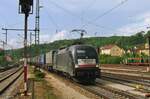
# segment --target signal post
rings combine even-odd
[[[27,37],[28,23],[28,18],[29,14],[32,14],[33,12],[33,0],[19,0],[19,14],[24,14],[25,15],[25,19],[23,20],[25,20],[24,27],[24,95],[27,95]]]

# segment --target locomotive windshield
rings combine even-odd
[[[77,48],[76,53],[77,60],[78,59],[96,59],[97,60],[98,59],[97,54],[94,48],[90,47],[79,47],[81,48]]]

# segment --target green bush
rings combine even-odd
[[[100,56],[99,60],[100,58],[100,63],[103,64],[120,64],[122,61],[123,60],[122,57],[115,56],[105,55],[100,55]]]
[[[38,70],[35,71],[35,76],[38,78],[44,78],[45,77],[45,73],[42,72]]]

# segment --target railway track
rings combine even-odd
[[[101,84],[103,83],[97,82],[96,81],[96,85],[99,86],[99,87],[104,89],[112,93],[116,96],[118,97],[114,98],[113,97],[111,98],[110,96],[110,99],[143,99],[145,98],[134,94],[132,94],[128,92],[118,89],[108,86]]]
[[[133,76],[130,77],[129,75],[129,78],[127,74],[127,76],[123,76],[110,74],[111,75],[108,74],[106,75],[102,75],[102,79],[115,83],[117,83],[123,85],[128,86],[133,88],[140,93],[143,93],[145,97],[149,97],[150,89],[150,80],[145,79],[141,79],[137,77],[131,77]]]
[[[98,98],[95,99],[126,99],[125,96],[121,96],[120,94],[113,93],[113,92],[105,88],[98,84],[94,85],[90,85],[80,84],[76,82],[73,80],[69,79],[62,75],[58,75],[54,73],[55,74],[51,74],[56,78],[59,77],[57,78],[63,81],[61,82],[64,82],[68,84],[69,82],[70,84],[68,85],[72,84],[70,85],[76,86],[82,89],[81,90],[85,89],[84,90],[97,96]],[[136,99],[134,98],[127,98],[130,99]],[[82,90],[81,92],[83,92]]]
[[[96,84],[92,85],[86,85],[77,83],[72,80],[66,79],[67,78],[62,76],[58,75],[60,76],[54,74],[54,76],[59,77],[57,78],[63,79],[63,82],[67,82],[66,81],[71,83],[75,86],[79,86],[78,87],[87,91],[99,97],[98,99],[147,99],[143,96],[142,96],[130,93],[130,92],[125,91],[115,88],[108,86],[105,85],[105,83],[102,83],[96,80]]]
[[[150,77],[145,77],[141,75],[141,76],[127,75],[116,74],[110,73],[102,73],[102,77],[106,77],[104,78],[108,77],[106,78],[112,78],[118,80],[120,80],[128,82],[132,82],[137,84],[146,85],[148,87],[150,87]]]
[[[23,74],[23,69],[24,68],[20,67],[19,68],[13,71],[12,71],[7,75],[1,78],[0,79],[0,96],[4,94],[7,89]]]
[[[135,79],[136,78],[131,78],[125,77],[125,78],[117,76],[107,75],[103,75],[102,78],[105,79],[113,80],[117,82],[122,82],[129,83],[137,85],[143,85],[150,88],[150,80],[146,80],[137,78]]]
[[[0,72],[0,80],[3,79],[12,73],[18,70],[18,67],[16,67],[2,72]]]
[[[146,71],[146,69],[140,69],[142,70],[136,69],[138,70],[126,69],[122,69],[118,68],[120,69],[116,68],[100,68],[102,72],[114,72],[123,73],[121,72],[128,73],[132,73],[136,74],[145,73]]]
[[[117,88],[111,87],[106,85],[106,83],[101,82],[97,80],[96,79],[96,83],[93,85],[85,85],[72,82],[74,83],[74,84],[92,93],[96,95],[101,99],[148,99],[144,97],[146,96],[142,96],[131,93]]]
[[[101,99],[101,98],[104,99],[145,99],[145,98],[140,96],[129,93],[125,91],[120,90],[115,88],[113,88],[109,86],[105,86],[102,84],[98,82],[97,81],[95,85],[90,85],[84,86],[86,85],[81,85],[77,84],[77,85],[90,92],[96,95]]]

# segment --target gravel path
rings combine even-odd
[[[58,95],[62,97],[62,99],[91,99],[83,95],[79,92],[78,92],[74,89],[72,88],[68,85],[64,83],[60,80],[56,78],[49,74],[49,75],[46,76],[46,80],[50,83],[53,88],[57,90],[56,93]]]

